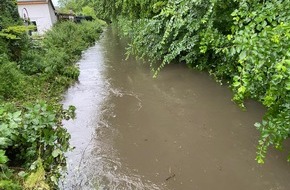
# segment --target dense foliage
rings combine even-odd
[[[239,102],[248,97],[257,99],[266,106],[268,110],[262,122],[255,125],[261,133],[261,137],[259,143],[257,157],[258,162],[263,163],[264,158],[268,147],[273,144],[277,149],[282,149],[282,143],[290,134],[290,14],[290,1],[285,1],[277,0],[275,1],[257,2],[243,1],[239,4],[239,8],[231,14],[234,21],[234,30],[232,42],[233,46],[226,55],[229,56],[237,56],[236,62],[238,63],[238,72],[233,78],[233,88],[235,92],[235,100]]]
[[[97,17],[103,19],[107,21],[111,21],[117,19],[121,15],[125,15],[129,19],[146,18],[150,18],[157,13],[160,12],[161,8],[166,4],[167,0],[160,1],[156,0],[59,0],[61,7],[66,10],[71,10],[75,12],[80,13],[84,7],[89,7],[93,8]]]
[[[182,62],[191,67],[209,71],[218,81],[230,83],[234,93],[233,99],[242,107],[245,99],[252,98],[258,100],[268,109],[262,122],[254,124],[261,133],[258,145],[257,161],[263,164],[268,147],[273,146],[281,150],[283,141],[289,137],[290,133],[290,18],[290,0],[266,0],[262,1],[246,0],[210,0],[206,1],[198,0],[135,0],[131,1],[123,0],[92,0],[90,1],[81,1],[87,6],[92,6],[100,17],[113,21],[117,20],[123,34],[131,37],[132,41],[128,49],[128,53],[149,59],[155,77],[166,64],[174,62]],[[69,5],[74,0],[63,0],[64,5]],[[162,59],[161,65],[152,64]]]
[[[65,164],[65,159],[64,154],[70,147],[68,143],[70,136],[62,125],[62,119],[69,119],[74,117],[74,107],[72,106],[64,110],[59,102],[61,98],[61,93],[78,78],[79,72],[78,68],[75,63],[81,55],[82,50],[93,44],[100,34],[102,30],[102,25],[98,22],[84,22],[80,24],[69,22],[58,23],[40,39],[30,39],[26,33],[29,28],[22,26],[22,22],[19,18],[16,8],[15,1],[1,1],[0,6],[1,13],[0,18],[0,24],[1,28],[0,35],[0,171],[0,189],[46,189],[55,188],[62,168]]]

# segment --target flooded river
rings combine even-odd
[[[243,111],[231,101],[231,91],[225,86],[218,85],[208,74],[191,70],[182,65],[170,65],[163,69],[157,79],[153,79],[147,64],[133,59],[125,60],[125,52],[126,42],[121,40],[117,35],[117,31],[108,29],[98,43],[86,51],[79,63],[81,72],[78,83],[69,89],[65,96],[64,105],[75,105],[77,109],[77,120],[64,122],[72,137],[71,144],[76,148],[67,154],[68,160],[68,171],[60,185],[60,189],[85,190],[192,190],[290,190],[290,166],[286,161],[287,153],[270,149],[265,165],[258,165],[255,160],[256,147],[259,134],[253,125],[256,121],[260,121],[265,111],[262,106],[254,102],[247,102],[247,111]]]

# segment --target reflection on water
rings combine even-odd
[[[114,30],[110,29],[105,32],[101,41],[84,53],[83,58],[79,63],[81,72],[79,83],[69,89],[65,97],[64,105],[75,105],[77,109],[77,119],[73,121],[66,121],[65,124],[72,136],[71,143],[75,149],[67,154],[68,160],[68,171],[60,185],[60,189],[116,189],[181,190],[286,190],[290,189],[290,166],[285,160],[286,154],[271,149],[265,165],[261,166],[256,164],[255,157],[256,146],[259,135],[253,125],[257,121],[261,120],[264,111],[261,106],[253,102],[248,102],[248,110],[243,113],[231,100],[231,92],[227,87],[218,85],[206,74],[190,70],[182,65],[169,65],[160,74],[157,79],[153,79],[148,66],[134,59],[125,60],[124,54],[126,42],[119,39]]]

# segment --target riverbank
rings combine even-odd
[[[45,35],[42,40],[29,40],[25,34],[18,34],[17,39],[1,38],[1,44],[8,44],[12,52],[18,50],[19,57],[16,60],[15,56],[4,52],[1,60],[0,69],[0,84],[1,88],[0,93],[0,123],[1,128],[0,155],[1,172],[0,179],[0,189],[34,189],[38,188],[47,189],[53,188],[57,186],[61,171],[66,162],[64,154],[71,147],[68,141],[70,136],[62,125],[62,120],[73,118],[75,109],[72,105],[68,109],[64,109],[60,103],[64,91],[79,78],[79,68],[75,63],[80,58],[82,51],[94,44],[102,32],[103,23],[99,22],[83,22],[79,25],[72,22],[63,22],[57,24],[49,31]],[[18,47],[19,41],[23,41]]]

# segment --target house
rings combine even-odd
[[[32,24],[36,25],[36,32],[41,35],[43,34],[53,26],[53,24],[57,22],[57,17],[55,12],[55,8],[51,0],[17,0],[18,10],[20,17],[23,18],[26,23],[29,22]]]
[[[92,16],[76,16],[73,12],[73,11],[68,12],[70,13],[65,13],[57,12],[57,15],[56,13],[58,20],[58,21],[62,22],[63,21],[72,21],[76,23],[81,23],[83,21],[92,21],[94,20]]]
[[[59,21],[74,21],[76,16],[74,13],[59,13],[61,12],[57,13],[58,22]]]

